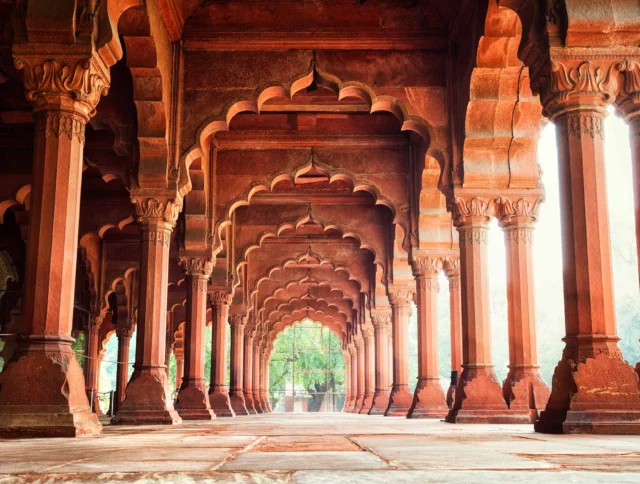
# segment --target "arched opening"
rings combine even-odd
[[[269,367],[269,396],[273,412],[333,412],[342,410],[345,399],[345,363],[339,337],[326,326],[307,318],[299,322],[287,327],[275,339]]]

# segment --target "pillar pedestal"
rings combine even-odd
[[[211,295],[211,301],[213,313],[213,317],[211,373],[211,380],[209,392],[210,407],[218,417],[234,417],[235,415],[229,400],[229,391],[226,382],[227,370],[226,357],[227,323],[229,311],[229,307],[232,301],[232,293],[227,290],[216,290]]]
[[[640,73],[637,64],[630,66],[618,59],[599,56],[589,61],[561,60],[552,64],[552,95],[546,98],[545,112],[556,124],[559,165],[560,197],[563,225],[562,240],[566,338],[562,358],[555,370],[551,394],[547,405],[534,427],[537,432],[561,433],[640,434],[640,390],[637,372],[623,359],[619,349],[615,318],[603,149],[604,119],[607,104],[618,97],[619,69],[628,69],[626,87],[637,86]],[[606,72],[606,79],[594,88],[589,81],[602,73]],[[565,79],[576,79],[568,84]]]

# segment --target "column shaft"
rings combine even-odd
[[[253,352],[254,338],[253,333],[250,329],[245,332],[244,349],[244,382],[243,391],[246,407],[250,414],[256,414],[257,412],[254,402],[253,391]]]
[[[211,375],[211,382],[209,392],[210,407],[218,417],[231,417],[236,416],[230,404],[227,383],[227,331],[229,308],[233,297],[229,291],[217,291],[212,293],[212,303],[213,317]]]
[[[411,303],[413,296],[411,290],[392,289],[390,292],[390,299],[392,310],[393,356],[393,383],[391,391],[389,406],[385,414],[387,416],[407,416],[412,404],[413,397],[409,390],[408,383],[409,368],[408,357],[408,329],[411,313]]]
[[[207,286],[213,264],[208,259],[192,258],[182,258],[182,263],[186,272],[187,293],[184,344],[184,375],[180,385],[176,409],[181,417],[185,420],[210,420],[216,417],[210,406],[205,377],[205,338],[207,299]]]
[[[373,398],[372,408],[369,412],[370,415],[383,415],[388,407],[390,394],[389,385],[390,378],[389,367],[389,329],[391,325],[391,316],[390,312],[384,312],[376,311],[372,316],[372,322],[374,327],[375,347],[375,390]]]
[[[254,405],[256,409],[257,413],[264,413],[260,392],[261,366],[260,358],[261,352],[262,342],[258,341],[254,346],[253,351],[254,352],[253,359],[254,368],[253,371],[253,382],[252,386],[253,390]]]
[[[365,351],[363,339],[360,336],[356,341],[357,375],[358,387],[356,395],[356,401],[354,407],[353,413],[360,413],[364,402],[365,387]]]
[[[445,262],[445,272],[448,279],[450,299],[450,331],[451,365],[451,383],[447,392],[446,400],[448,405],[452,407],[455,396],[455,391],[459,377],[462,371],[462,338],[461,305],[460,272],[459,258],[448,258]]]
[[[243,385],[244,381],[243,372],[244,355],[243,357],[244,345],[244,335],[246,318],[246,314],[232,314],[229,319],[231,331],[231,358],[230,389],[229,398],[231,406],[236,415],[248,415],[243,392]]]
[[[441,259],[433,257],[415,257],[413,261],[413,269],[416,280],[416,302],[418,314],[418,382],[414,393],[413,402],[408,415],[409,418],[444,418],[448,413],[443,390],[440,382],[438,360],[438,345],[437,324],[438,320],[437,299],[439,289],[438,276],[442,266]]]
[[[375,349],[375,342],[374,329],[372,325],[363,325],[363,331],[365,360],[364,365],[365,372],[364,389],[364,395],[363,404],[359,412],[362,414],[368,414],[372,407],[375,388],[375,364],[376,360]]]
[[[129,356],[131,337],[131,328],[120,328],[117,330],[118,344],[118,351],[116,377],[116,386],[114,408],[114,412],[117,413],[123,400],[124,402],[126,388],[128,383],[129,363]]]
[[[357,397],[359,389],[358,369],[358,365],[357,348],[353,342],[350,347],[350,354],[351,360],[350,364],[351,376],[351,403],[349,408],[349,412],[354,413],[356,412],[357,401]]]
[[[99,375],[100,374],[99,365],[100,342],[99,340],[100,326],[98,322],[94,321],[90,324],[87,337],[89,338],[88,347],[89,351],[87,355],[85,367],[86,390],[88,398],[93,399],[93,411],[99,416],[104,416],[99,405],[98,391]]]

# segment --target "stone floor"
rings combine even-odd
[[[79,483],[101,482],[246,483],[413,483],[495,483],[499,480],[511,483],[543,482],[547,483],[640,483],[640,436],[536,435],[529,425],[453,425],[433,420],[425,421],[343,414],[268,414],[169,427],[105,427],[104,435],[78,439],[0,440],[0,484],[17,482],[40,483],[74,482]]]

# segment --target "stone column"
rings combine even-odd
[[[460,267],[460,262],[459,258],[446,258],[444,265],[444,271],[449,283],[450,305],[450,337],[451,359],[451,384],[448,389],[446,398],[448,403],[453,402],[458,379],[462,372],[462,334],[461,311]]]
[[[516,412],[530,416],[532,424],[538,417],[538,413],[544,409],[549,396],[549,389],[541,377],[537,360],[534,289],[535,285],[533,274],[532,241],[534,225],[543,194],[538,197],[533,196],[511,199],[503,197],[500,201],[500,224],[504,231],[506,252],[508,315],[509,357],[509,372],[503,386],[503,394],[511,412]]]
[[[151,196],[145,191],[140,190],[132,199],[142,235],[142,252],[141,256],[139,313],[137,331],[136,360],[133,373],[126,392],[126,397],[117,414],[112,420],[112,424],[174,424],[182,421],[174,409],[172,391],[168,378],[165,362],[168,271],[171,234],[183,203],[180,198],[161,197],[159,193]]]
[[[207,286],[213,266],[211,259],[204,257],[185,257],[181,257],[181,262],[186,274],[186,315],[184,341],[184,375],[179,390],[176,409],[181,417],[185,420],[210,420],[216,417],[210,406],[205,377],[205,338],[207,302]]]
[[[343,354],[345,365],[345,397],[343,407],[343,412],[347,412],[350,404],[351,386],[351,371],[350,364],[351,360],[349,352],[347,347],[343,346],[342,352]]]
[[[245,329],[244,346],[244,380],[243,393],[245,400],[245,404],[247,409],[250,414],[256,414],[257,412],[254,402],[253,393],[253,356],[254,336],[254,332],[251,328]]]
[[[357,349],[354,342],[349,345],[349,351],[351,359],[350,365],[351,375],[351,390],[350,405],[348,410],[351,414],[356,412],[357,399],[358,391],[359,391],[358,384],[358,366]]]
[[[40,44],[14,44],[15,67],[22,70],[26,97],[32,103],[35,120],[34,153],[26,274],[24,284],[24,316],[20,330],[20,344],[0,374],[0,434],[43,436],[75,436],[97,434],[103,430],[95,414],[90,411],[82,370],[71,347],[72,316],[78,239],[78,228],[85,128],[102,94],[109,89],[109,68],[97,54],[84,50],[84,46],[58,46],[44,43],[45,48],[64,54],[53,61],[51,52],[38,53]]]
[[[364,352],[365,356],[364,369],[365,376],[364,383],[364,397],[363,404],[359,412],[362,414],[368,414],[372,407],[375,388],[375,368],[376,360],[374,336],[374,327],[370,324],[364,324],[362,330],[364,342]]]
[[[261,359],[260,386],[259,390],[262,408],[262,410],[266,413],[271,411],[268,399],[269,363],[269,344],[265,343],[262,347],[261,352]]]
[[[610,433],[640,434],[640,392],[637,373],[623,358],[618,345],[614,305],[603,148],[603,120],[607,103],[617,98],[619,79],[618,70],[629,66],[618,59],[607,59],[601,52],[593,60],[579,61],[563,58],[558,62],[552,61],[550,92],[545,98],[545,113],[556,125],[559,167],[560,197],[563,225],[562,230],[566,344],[561,360],[555,370],[551,395],[546,408],[535,425],[536,431],[550,433]]]
[[[355,340],[357,367],[357,388],[356,399],[353,411],[353,413],[360,413],[364,402],[365,384],[365,353],[364,342],[360,334]]]
[[[465,198],[455,197],[455,224],[459,233],[461,273],[463,364],[463,372],[459,378],[455,403],[447,418],[447,422],[464,423],[508,423],[523,422],[508,415],[508,409],[502,394],[502,389],[494,373],[491,352],[491,337],[489,288],[487,258],[487,231],[493,208],[493,198],[489,201],[476,197],[470,196]]]
[[[86,357],[85,369],[86,391],[88,397],[93,399],[93,411],[99,416],[104,416],[99,406],[98,389],[99,376],[100,372],[99,367],[99,349],[100,343],[99,339],[100,327],[100,321],[93,320],[90,324],[87,336],[88,340],[88,353]]]
[[[408,381],[409,370],[408,365],[408,329],[411,313],[411,302],[413,298],[412,290],[392,288],[389,293],[392,310],[393,354],[393,383],[391,391],[389,406],[385,414],[387,416],[407,416],[413,401],[413,395],[409,392]]]
[[[257,413],[264,413],[260,394],[259,390],[260,386],[261,371],[260,357],[261,353],[262,341],[258,339],[254,346],[253,351],[253,384],[252,382],[254,405]]]
[[[174,387],[179,390],[182,386],[184,377],[184,370],[185,356],[183,351],[176,349],[174,352],[174,356],[176,363],[176,369]]]
[[[270,405],[269,394],[269,385],[270,365],[271,353],[273,349],[273,343],[270,341],[266,348],[265,355],[264,387],[264,399],[263,401],[266,405],[266,412],[272,412],[272,409]]]
[[[390,323],[387,328],[388,351],[387,352],[388,359],[387,364],[388,385],[389,395],[390,395],[393,385],[393,378],[394,356],[394,345],[393,324]]]
[[[129,359],[130,344],[132,335],[132,328],[128,327],[117,328],[116,332],[118,340],[118,351],[116,375],[116,386],[114,408],[114,412],[118,412],[119,408],[125,397],[125,391],[128,383]]]
[[[230,404],[227,383],[227,363],[226,359],[227,351],[226,347],[227,337],[227,331],[229,308],[232,301],[232,295],[230,291],[226,290],[217,290],[211,294],[212,312],[212,345],[211,378],[209,393],[210,404],[211,408],[218,417],[231,417],[235,416]]]
[[[372,408],[369,412],[370,415],[384,415],[389,405],[390,392],[389,387],[390,376],[389,369],[389,329],[391,326],[391,315],[389,311],[372,310],[371,318],[373,323],[375,342],[375,390],[373,398]]]
[[[244,376],[243,375],[243,367],[244,357],[243,353],[244,347],[244,336],[247,314],[241,313],[230,315],[229,320],[231,331],[231,361],[230,384],[230,393],[229,398],[231,406],[236,415],[249,415],[246,407],[244,398],[243,389]]]
[[[416,280],[416,302],[418,314],[418,381],[415,391],[411,408],[408,415],[409,418],[444,418],[449,413],[440,381],[438,361],[438,322],[437,299],[439,288],[438,276],[442,268],[442,261],[440,257],[414,257],[412,263],[413,274]]]

